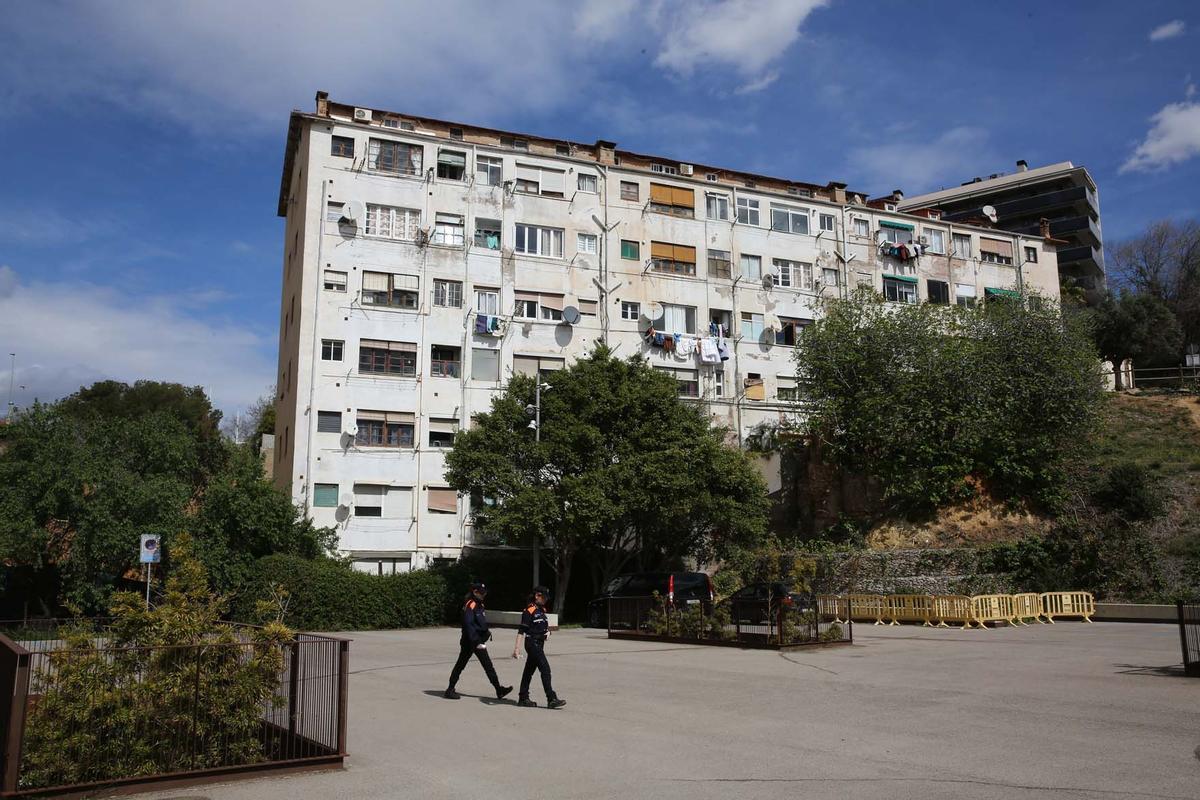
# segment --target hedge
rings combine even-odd
[[[256,602],[271,596],[274,585],[287,591],[285,623],[296,629],[319,631],[389,629],[441,625],[455,620],[468,581],[459,568],[433,569],[382,576],[357,572],[344,563],[327,558],[307,559],[292,555],[274,555],[257,560],[248,579],[234,599],[234,617],[243,621],[254,621]]]

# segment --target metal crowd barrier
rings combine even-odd
[[[1095,610],[1095,599],[1089,592],[1062,592],[976,595],[873,594],[817,595],[817,610],[822,616],[841,623],[843,611],[848,620],[871,621],[876,625],[898,625],[904,622],[919,623],[925,626],[948,628],[952,623],[965,629],[1003,622],[1013,626],[1030,624],[1026,620],[1054,623],[1054,617],[1076,617],[1090,623]]]

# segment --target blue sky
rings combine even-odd
[[[448,0],[426,5],[363,0],[349,6],[318,2],[46,2],[11,7],[0,24],[0,135],[4,179],[0,199],[0,391],[7,397],[10,352],[17,352],[17,404],[55,398],[99,378],[156,378],[204,385],[228,413],[267,392],[274,376],[282,227],[275,211],[288,111],[311,108],[318,88],[340,101],[578,140],[615,139],[622,148],[817,182],[840,180],[875,195],[901,187],[908,195],[1003,171],[1023,157],[1033,166],[1067,159],[1088,167],[1100,188],[1105,237],[1111,243],[1162,217],[1200,218],[1200,13],[1192,2],[875,2],[839,0],[685,0],[557,2]]]

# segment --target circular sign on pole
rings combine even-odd
[[[141,534],[140,555],[140,563],[159,563],[161,555],[160,537],[152,534]]]

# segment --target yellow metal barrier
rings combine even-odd
[[[1042,612],[1052,625],[1056,616],[1067,617],[1081,617],[1085,622],[1092,623],[1090,616],[1095,613],[1095,604],[1093,594],[1086,592],[1051,592],[1041,594]]]
[[[1012,595],[993,594],[972,596],[972,613],[976,623],[982,628],[987,628],[986,623],[1007,622],[1011,624],[1015,622],[1015,615],[1013,599]]]
[[[933,599],[933,612],[931,616],[939,621],[936,627],[950,627],[946,622],[962,622],[962,629],[969,629],[974,621],[972,598],[964,595],[935,595]]]
[[[890,625],[897,625],[901,622],[920,622],[925,626],[932,626],[931,619],[933,611],[933,597],[929,595],[907,594],[898,594],[886,596],[886,606],[887,616],[891,619]]]
[[[841,618],[841,614],[847,605],[847,600],[842,597],[834,595],[817,595],[817,608],[819,616],[823,618],[832,618],[833,621],[840,624],[847,621]]]
[[[885,612],[885,601],[882,595],[856,594],[849,594],[847,598],[849,602],[849,615],[852,620],[873,620],[875,625],[884,625],[883,616]]]
[[[1041,595],[1036,593],[1021,593],[1013,595],[1014,615],[1016,622],[1022,625],[1029,625],[1025,620],[1032,619],[1041,624],[1045,624],[1041,617],[1043,613]]]

